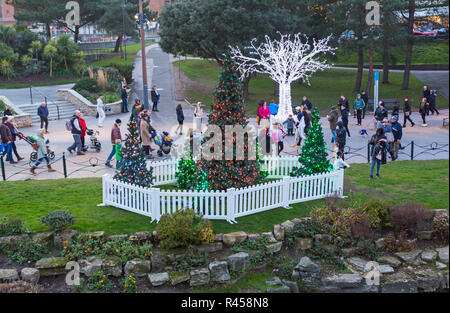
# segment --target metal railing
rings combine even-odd
[[[52,100],[46,95],[42,93],[42,92],[31,85],[30,85],[29,89],[30,93],[30,98],[31,104],[35,104],[33,102],[33,91],[37,93],[41,96],[42,96],[47,107],[47,108],[49,107],[48,104],[49,102],[53,104],[56,108],[57,112],[57,119],[60,120],[60,110],[59,106],[56,102]]]

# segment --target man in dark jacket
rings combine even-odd
[[[429,113],[430,111],[433,116],[436,111],[436,114],[439,115],[439,111],[436,108],[436,99],[437,93],[436,95],[436,90],[431,90],[431,92],[429,98]],[[429,114],[430,113],[426,114],[429,115]]]
[[[363,118],[362,116],[363,120],[365,117],[366,111],[368,104],[369,99],[367,94],[365,90],[362,90],[361,93],[361,97],[363,100],[365,104],[364,108],[363,109]]]
[[[338,149],[339,150],[337,151],[342,153],[342,158],[344,161],[345,153],[344,155],[344,150],[346,143],[346,139],[347,131],[342,121],[339,121],[336,126],[337,126],[336,131],[336,141]]]
[[[348,135],[348,137],[351,137],[350,134],[348,127],[348,119],[349,113],[348,108],[344,107],[346,106],[341,106],[341,119],[343,123],[344,129],[345,127],[346,132]]]
[[[121,88],[121,92],[122,106],[122,113],[127,113],[129,112],[128,107],[128,96],[126,88]]]
[[[392,117],[391,126],[391,133],[392,131],[394,141],[390,144],[390,146],[392,150],[392,159],[393,161],[397,159],[398,157],[398,152],[401,146],[402,131],[402,127],[400,123],[398,121],[398,116],[396,115]]]
[[[69,153],[73,153],[76,148],[77,152],[77,155],[85,155],[85,153],[81,151],[82,147],[81,139],[82,129],[80,123],[79,118],[81,114],[80,111],[77,110],[70,120],[71,130],[72,135],[74,139],[74,144],[67,149]]]
[[[6,149],[5,153],[7,156],[11,164],[15,164],[18,163],[14,161],[12,154],[12,135],[10,130],[7,124],[8,120],[8,119],[7,115],[2,118],[2,122],[0,125],[0,131],[1,143],[5,145],[6,145]]]
[[[415,123],[411,120],[411,116],[412,112],[411,106],[409,102],[409,98],[405,96],[403,110],[404,114],[404,118],[403,129],[404,127],[405,129],[407,120],[411,123],[411,127],[414,127]]]
[[[158,112],[158,108],[157,107],[160,100],[160,95],[157,90],[156,86],[153,86],[151,90],[151,99],[153,103],[152,111]]]
[[[17,130],[17,129],[14,124],[14,118],[15,117],[11,116],[6,124],[10,130],[11,134],[11,138],[12,140],[11,145],[12,151],[18,160],[19,161],[23,160],[24,158],[19,155],[17,151],[17,148],[15,142],[17,138],[17,137],[22,138],[22,136]]]
[[[347,99],[344,95],[345,94],[341,94],[341,96],[338,103],[340,109],[343,105],[347,110],[347,114],[349,111],[349,103]]]
[[[45,126],[46,133],[48,133],[48,120],[49,112],[47,106],[45,102],[43,102],[39,107],[37,111],[37,113],[40,118],[40,123],[41,121],[40,127],[41,129]]]
[[[303,99],[301,105],[308,108],[309,111],[313,110],[312,109],[312,103],[308,100],[306,96],[303,96]]]
[[[331,143],[335,143],[336,141],[336,125],[338,121],[339,117],[339,114],[337,109],[336,106],[332,106],[331,109],[331,110],[327,116],[328,121],[329,121],[331,133],[332,133],[332,138]]]
[[[13,116],[11,109],[9,106],[6,106],[6,108],[3,113],[3,116]]]
[[[379,128],[380,125],[384,119],[388,118],[388,112],[385,108],[384,105],[384,101],[382,101],[380,100],[377,108],[375,111],[375,116],[374,114],[375,122],[375,129]]]

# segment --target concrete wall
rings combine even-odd
[[[31,127],[32,125],[32,115],[24,112],[13,104],[9,99],[4,96],[0,96],[0,98],[6,105],[10,107],[15,111],[17,115],[14,115],[15,122],[17,127],[20,128]]]

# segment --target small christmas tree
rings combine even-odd
[[[319,114],[316,108],[314,107],[311,118],[311,127],[308,131],[308,136],[302,148],[302,152],[299,158],[300,166],[294,168],[291,174],[292,177],[298,177],[328,172],[332,170],[332,165],[327,158],[328,157],[327,148],[324,138]]]
[[[125,142],[122,146],[121,155],[122,159],[118,168],[118,170],[114,176],[114,179],[143,187],[151,187],[154,179],[153,174],[153,169],[148,170],[146,162],[147,158],[143,149],[139,143],[139,135],[135,118],[132,114],[128,127],[129,135],[128,133]]]
[[[197,166],[195,162],[192,157],[192,150],[189,149],[188,152],[185,152],[181,159],[178,162],[177,171],[175,175],[178,183],[178,187],[184,189],[191,189],[195,185],[195,181],[197,177]]]
[[[195,190],[198,191],[208,191],[210,190],[210,186],[208,178],[208,174],[205,172],[199,167],[195,184]]]
[[[234,62],[229,55],[226,55],[222,63],[223,67],[216,90],[215,100],[212,106],[211,112],[209,116],[209,124],[218,126],[222,132],[222,136],[216,136],[212,138],[205,137],[204,141],[214,140],[213,147],[222,147],[220,159],[210,160],[202,159],[201,166],[203,170],[208,176],[209,186],[212,190],[224,190],[230,188],[237,188],[244,187],[256,184],[263,178],[260,172],[260,162],[249,159],[249,144],[251,140],[255,140],[249,132],[248,137],[248,141],[244,143],[244,160],[238,160],[236,148],[233,148],[233,157],[231,160],[225,159],[225,147],[234,147],[236,140],[236,136],[228,136],[226,139],[225,129],[227,125],[247,127],[248,122],[245,112],[244,103],[241,86],[241,82],[236,71],[236,67]]]

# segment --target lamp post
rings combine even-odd
[[[149,109],[148,92],[147,72],[146,61],[145,40],[144,22],[143,1],[139,0],[139,13],[140,25],[141,41],[141,45],[142,67],[143,83],[144,103],[144,107],[147,111]]]
[[[125,36],[125,12],[126,0],[124,0],[122,4],[121,3],[122,11],[122,17],[123,25],[122,42],[122,47],[124,47],[125,55],[125,60],[127,60],[127,49],[126,42],[127,38]]]

